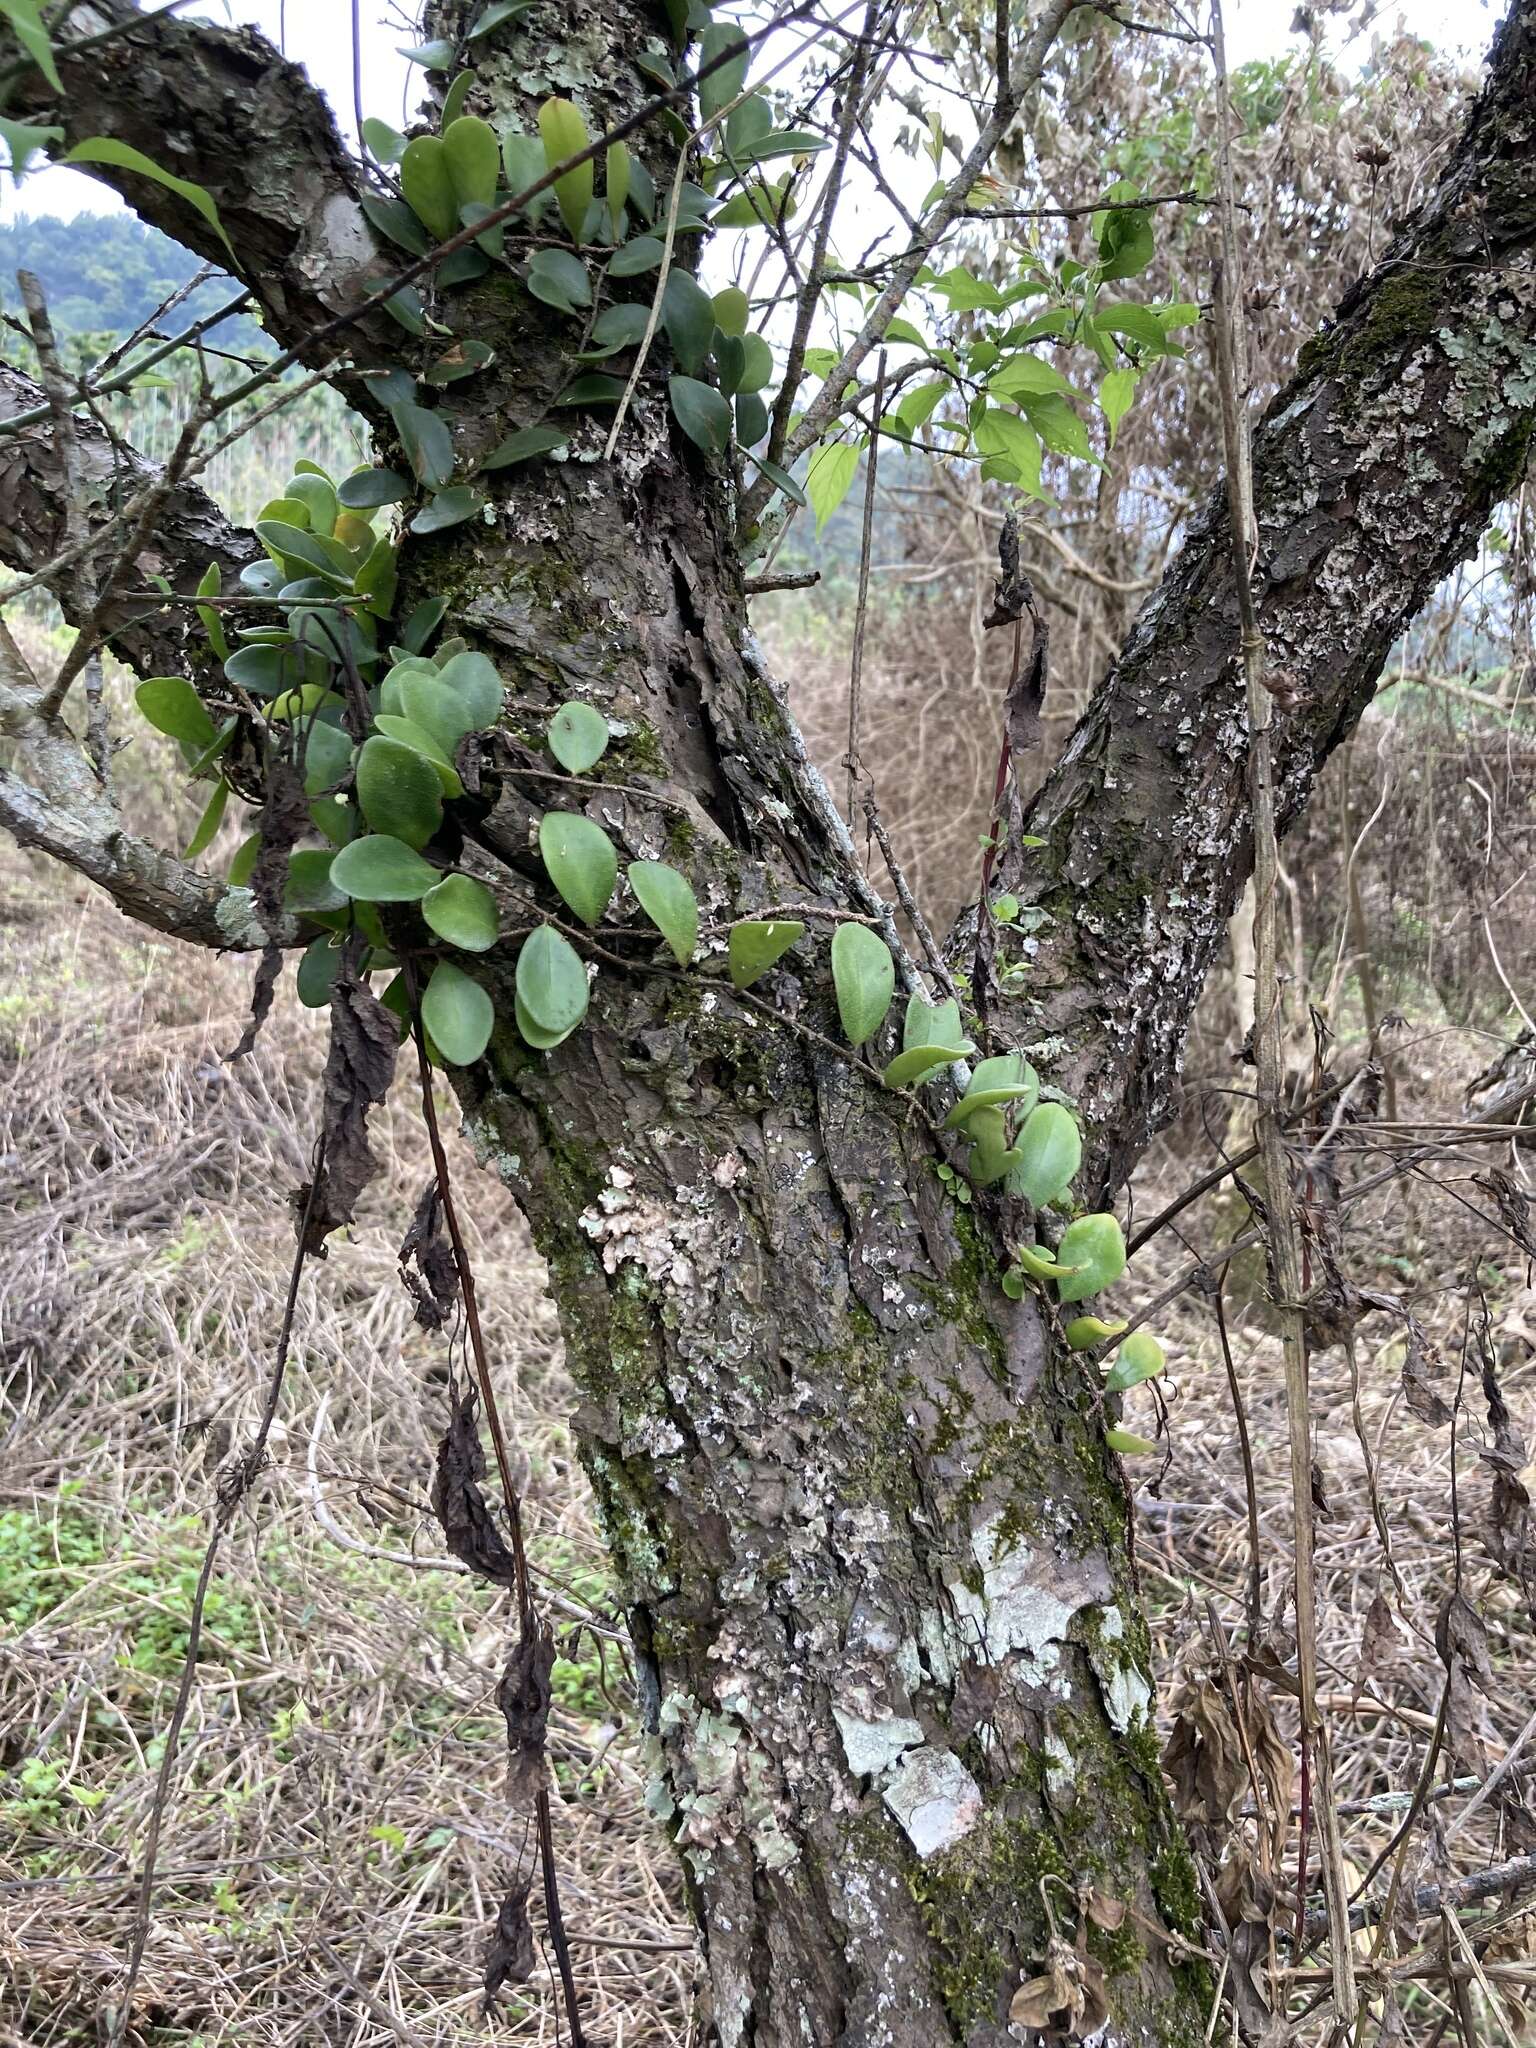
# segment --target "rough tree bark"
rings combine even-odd
[[[1103,1443],[1092,1380],[1035,1301],[1007,1302],[996,1284],[1005,1237],[1026,1219],[947,1200],[932,1135],[831,1042],[828,977],[807,945],[747,998],[713,975],[600,964],[588,1024],[553,1057],[531,1056],[508,1024],[457,1085],[479,1157],[515,1191],[548,1263],[580,1404],[575,1423],[633,1628],[662,1816],[676,1840],[705,1945],[714,2037],[724,2044],[1001,2045],[1011,1992],[1044,1964],[1053,1921],[1070,1939],[1091,1889],[1130,1905],[1117,1932],[1084,1922],[1118,2044],[1202,2039],[1211,1987],[1180,1941],[1202,1939],[1196,1877],[1161,1784],[1121,1472]],[[669,427],[656,364],[610,466],[599,460],[604,426],[579,427],[568,457],[494,477],[494,523],[408,544],[400,597],[446,592],[457,629],[495,656],[521,708],[487,746],[480,797],[455,807],[468,844],[530,891],[544,886],[528,838],[549,796],[521,709],[583,696],[616,726],[610,789],[576,793],[630,858],[663,855],[689,872],[708,920],[796,901],[867,913],[872,903],[848,841],[750,637],[724,479]],[[1522,0],[1500,38],[1491,83],[1441,187],[1270,410],[1257,444],[1266,629],[1296,696],[1279,729],[1288,806],[1360,714],[1392,636],[1470,544],[1518,470],[1536,406],[1536,287],[1513,259],[1536,239],[1532,117],[1536,0]],[[1005,878],[1050,911],[1025,997],[993,1004],[993,1026],[1079,1095],[1109,1188],[1171,1104],[1184,1026],[1245,873],[1241,691],[1223,509],[1213,504],[1029,814],[1048,847]],[[162,16],[69,67],[64,127],[182,151],[176,166],[211,188],[275,335],[289,345],[390,265],[360,252],[356,184],[318,99],[260,40]],[[543,1],[478,46],[473,107],[527,130],[548,91],[573,95],[595,134],[649,91],[629,57],[662,34],[639,0]],[[539,415],[565,377],[570,328],[497,272],[443,302],[443,318],[496,347],[497,366],[439,399],[465,458]],[[206,224],[161,189],[119,180],[143,213],[217,259]],[[491,953],[484,977],[510,1020],[511,962]],[[430,29],[456,35],[479,6],[440,0]],[[10,560],[44,544],[7,513],[0,530]],[[395,332],[361,337],[363,362],[401,353]],[[662,172],[667,138],[647,131],[639,145]],[[257,205],[236,181],[262,164]]]

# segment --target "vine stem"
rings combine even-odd
[[[1278,956],[1278,855],[1272,739],[1274,701],[1266,682],[1266,651],[1250,575],[1258,543],[1248,428],[1246,338],[1239,317],[1243,288],[1230,137],[1229,90],[1221,0],[1211,0],[1211,46],[1218,86],[1219,255],[1214,266],[1216,353],[1249,737],[1248,775],[1254,844],[1255,915],[1255,984],[1253,1040],[1257,1074],[1256,1134],[1265,1179],[1269,1242],[1283,1341],[1294,1521],[1295,1584],[1302,1777],[1305,1787],[1313,1764],[1315,1814],[1333,1939],[1330,1948],[1336,2028],[1343,2039],[1354,2037],[1358,2011],[1354,1956],[1348,1933],[1349,1894],[1333,1788],[1329,1738],[1316,1701],[1318,1656],[1309,1379],[1296,1215],[1281,1116],[1283,1070]],[[1305,1914],[1305,1819],[1298,1884],[1298,1913]]]
[[[437,1115],[421,1017],[418,984],[412,960],[401,958],[411,1016],[423,1111],[436,1180],[462,1291],[469,1348],[501,1482],[513,1561],[520,1630],[524,1640],[531,1640],[543,1625],[536,1609],[526,1557],[519,1494],[491,1377],[471,1265],[459,1222]],[[560,1901],[548,1785],[541,1782],[533,1800],[545,1915],[560,1978],[572,2048],[590,2048],[582,2026],[579,1998]]]

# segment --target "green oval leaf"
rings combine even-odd
[[[437,935],[463,951],[484,952],[495,944],[499,934],[499,921],[495,897],[484,884],[468,876],[456,874],[447,877],[421,899],[421,911],[426,922]]]
[[[840,924],[832,942],[831,959],[835,991],[842,1028],[853,1047],[860,1047],[880,1029],[894,994],[895,963],[886,942],[867,925],[851,922]]]
[[[1070,1269],[1058,1262],[1054,1256],[1042,1246],[1019,1247],[1015,1254],[1019,1267],[1032,1277],[1039,1280],[1058,1279]]]
[[[393,406],[391,413],[409,462],[418,481],[429,489],[439,488],[448,482],[454,467],[452,439],[447,424],[437,415],[412,401]]]
[[[1156,1454],[1158,1448],[1156,1444],[1130,1431],[1116,1427],[1105,1430],[1104,1440],[1108,1447],[1123,1456]]]
[[[1081,1140],[1076,1121],[1062,1105],[1053,1102],[1039,1105],[1028,1118],[1018,1139],[1020,1158],[1010,1180],[1009,1191],[1026,1197],[1037,1209],[1055,1200],[1067,1189],[1081,1162]]]
[[[1105,1393],[1118,1393],[1160,1376],[1165,1369],[1166,1362],[1163,1347],[1157,1338],[1145,1330],[1137,1330],[1124,1340],[1105,1381]]]
[[[930,1046],[954,1047],[968,1044],[960,1020],[959,1002],[951,997],[932,1005],[918,992],[909,998],[903,1025],[903,1051]]]
[[[1120,1334],[1127,1326],[1123,1319],[1111,1323],[1095,1315],[1082,1315],[1066,1323],[1063,1333],[1069,1348],[1074,1351],[1092,1349]]]
[[[551,97],[540,107],[538,121],[547,171],[553,171],[563,161],[587,148],[590,140],[583,117],[571,101]],[[593,164],[589,161],[570,170],[555,181],[554,190],[563,221],[573,241],[580,241],[587,210],[592,200],[594,188]]]
[[[561,1031],[549,1031],[538,1025],[527,1009],[520,996],[514,995],[514,1015],[517,1028],[524,1041],[533,1049],[543,1051],[552,1050],[564,1042],[575,1028],[575,1024]]]
[[[471,721],[470,730],[485,730],[495,724],[502,712],[503,681],[486,655],[470,651],[463,651],[453,655],[438,671],[439,680],[457,695]]]
[[[474,115],[462,115],[449,119],[446,104],[442,144],[447,171],[458,206],[473,203],[489,206],[493,200],[500,168],[500,150],[496,134],[484,120]]]
[[[617,856],[610,840],[601,827],[580,813],[547,812],[539,826],[539,847],[548,875],[565,902],[586,924],[598,923],[611,897],[617,876]]]
[[[805,923],[796,920],[754,921],[734,926],[730,931],[728,943],[728,964],[731,982],[740,990],[748,987],[770,969],[779,959],[805,932]]]
[[[380,734],[366,739],[359,753],[356,774],[357,799],[370,828],[420,849],[437,831],[442,819],[442,787],[435,765],[412,748]]]
[[[532,295],[561,312],[572,314],[591,304],[591,289],[585,265],[567,249],[545,248],[535,251],[529,262],[526,274],[526,283]]]
[[[445,750],[432,733],[408,718],[381,712],[373,722],[378,733],[411,749],[432,763],[437,774],[443,795],[452,799],[463,794],[462,783]]]
[[[439,137],[423,135],[410,139],[400,160],[400,186],[404,198],[436,242],[445,241],[459,229],[457,202],[444,144]]]
[[[641,907],[660,932],[680,965],[687,966],[696,948],[699,922],[698,904],[693,889],[686,879],[672,867],[659,861],[636,861],[627,868],[628,880]]]
[[[1057,1254],[1059,1261],[1073,1270],[1059,1282],[1058,1294],[1063,1302],[1077,1302],[1110,1286],[1125,1270],[1126,1254],[1120,1224],[1114,1215],[1103,1211],[1082,1216],[1072,1221],[1062,1235]]]
[[[374,834],[357,839],[338,851],[331,862],[330,880],[347,897],[367,902],[398,902],[417,901],[441,879],[439,872],[403,841],[388,835]]]
[[[564,446],[570,437],[564,430],[542,426],[534,426],[517,431],[500,442],[479,464],[479,471],[490,471],[514,465]]]
[[[330,848],[304,848],[290,854],[284,893],[284,908],[301,913],[327,913],[346,908],[347,897],[333,879],[331,871],[335,857]]]
[[[979,1062],[973,1071],[967,1092],[945,1120],[945,1129],[956,1129],[967,1123],[979,1110],[1013,1104],[1023,1105],[1017,1113],[1026,1117],[1038,1101],[1039,1085],[1037,1075],[1020,1053],[991,1057]]]
[[[183,859],[195,860],[210,845],[222,822],[230,793],[230,784],[220,777],[194,831],[183,851]]]
[[[674,374],[667,382],[673,414],[684,433],[707,453],[722,454],[730,447],[732,416],[729,402],[718,390],[691,377]]]
[[[338,726],[317,721],[310,726],[304,742],[304,786],[306,795],[317,796],[335,787],[346,773],[352,761],[353,743],[349,735]]]
[[[518,957],[515,981],[517,1004],[539,1031],[560,1038],[568,1034],[584,1017],[590,999],[587,972],[578,954],[562,934],[546,923],[535,930],[524,944]]]
[[[494,1004],[486,989],[450,962],[440,962],[434,969],[421,1000],[422,1022],[443,1059],[452,1065],[468,1065],[480,1058],[489,1042],[495,1020]]]
[[[343,479],[337,490],[338,499],[343,506],[355,509],[370,509],[402,501],[410,495],[411,484],[397,472],[386,467],[361,469]]]
[[[459,485],[448,487],[435,493],[426,505],[409,521],[409,530],[419,536],[443,531],[473,519],[483,512],[486,502],[485,498],[469,486]]]
[[[166,676],[147,679],[135,689],[135,701],[140,712],[155,729],[190,746],[202,749],[212,744],[217,734],[213,721],[190,683],[181,677]]]
[[[582,775],[598,761],[608,746],[611,731],[605,718],[592,707],[578,701],[569,701],[561,706],[551,721],[548,733],[550,749],[563,768],[573,775]]]
[[[969,1046],[918,1045],[904,1050],[887,1065],[882,1076],[885,1086],[902,1089],[923,1079],[939,1068],[966,1057]]]
[[[313,940],[303,954],[296,975],[296,989],[301,1004],[312,1009],[324,1008],[329,1004],[332,986],[342,958],[341,949],[333,944],[331,935],[327,934]]]

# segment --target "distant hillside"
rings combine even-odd
[[[56,328],[62,333],[127,333],[152,316],[168,296],[198,271],[199,259],[167,237],[128,214],[79,214],[68,220],[49,217],[26,218],[0,228],[0,303],[13,312],[20,306],[14,278],[19,267],[31,270],[40,277]],[[210,278],[171,317],[178,328],[213,310],[234,294],[235,283],[225,276]],[[244,319],[221,324],[209,338],[245,349],[259,342],[261,330]]]

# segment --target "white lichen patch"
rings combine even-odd
[[[983,1798],[977,1783],[953,1753],[925,1746],[905,1752],[882,1798],[921,1857],[928,1858],[954,1845],[973,1829],[983,1816]]]
[[[1152,1697],[1151,1686],[1126,1649],[1115,1647],[1123,1643],[1124,1633],[1123,1617],[1117,1607],[1104,1608],[1096,1635],[1089,1645],[1090,1660],[1099,1683],[1107,1717],[1116,1732],[1126,1734],[1137,1715],[1150,1720]]]
[[[894,1716],[866,1718],[834,1704],[833,1714],[841,1736],[843,1749],[850,1769],[858,1776],[872,1776],[882,1773],[898,1760],[904,1751],[923,1743],[924,1732],[920,1724],[910,1717]]]
[[[966,1634],[968,1653],[982,1662],[997,1664],[1018,1653],[1026,1679],[1042,1683],[1058,1666],[1069,1623],[1082,1608],[1103,1599],[1108,1589],[1064,1570],[1056,1560],[1040,1561],[1024,1542],[1004,1537],[1001,1517],[994,1517],[975,1530],[971,1547],[983,1578],[980,1595],[962,1583],[952,1588],[954,1605]],[[1100,1562],[1099,1570],[1107,1582],[1107,1573]]]
[[[660,1773],[647,1793],[647,1807],[654,1813],[679,1817],[676,1838],[700,1879],[712,1869],[714,1850],[747,1837],[760,1867],[780,1872],[798,1860],[799,1848],[782,1824],[778,1775],[771,1759],[734,1714],[706,1707],[675,1691],[662,1702],[658,1716]]]

